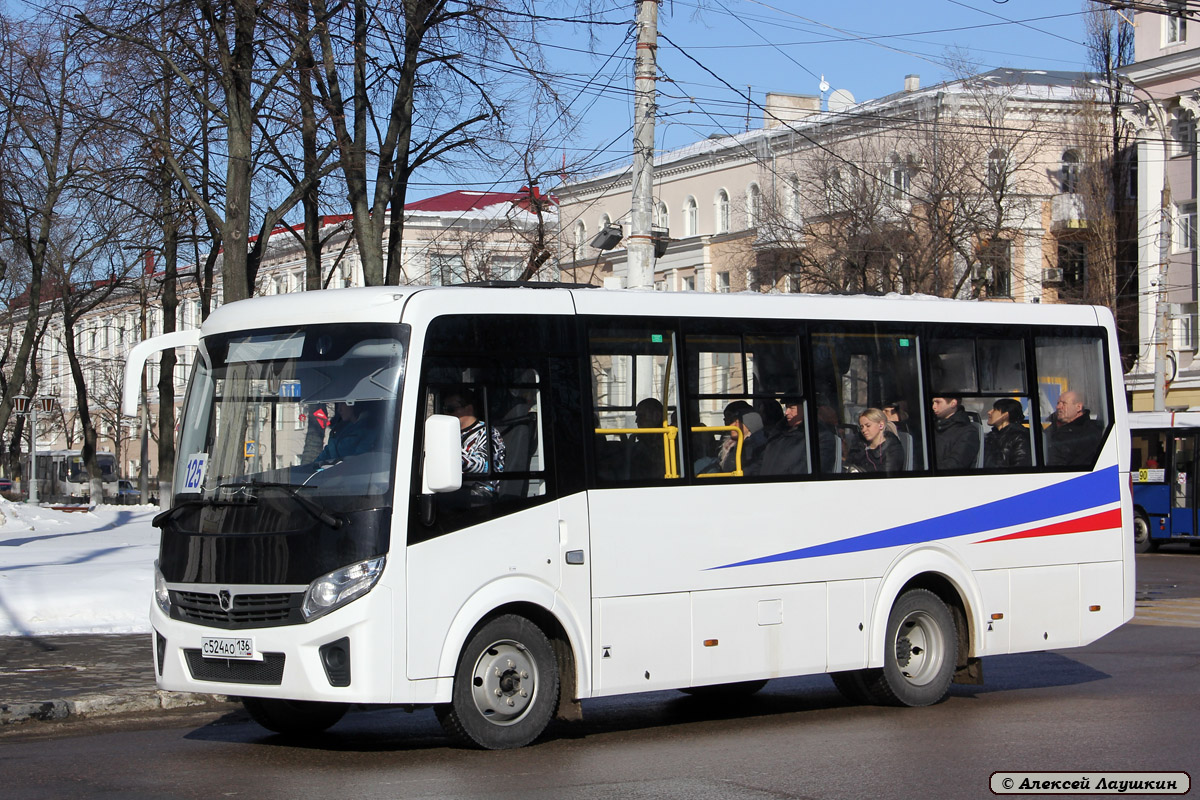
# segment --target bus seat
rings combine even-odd
[[[500,496],[526,497],[529,483],[528,478],[512,479],[504,479],[504,473],[528,473],[533,453],[537,450],[537,414],[528,410],[528,405],[518,405],[513,408],[497,423],[496,428],[504,442],[505,452],[504,468],[502,472],[499,491]]]
[[[914,459],[913,452],[913,438],[911,434],[904,431],[898,431],[897,435],[904,449],[905,455],[904,470],[909,471],[913,470]]]
[[[976,461],[975,468],[982,468],[984,464],[984,445],[986,434],[986,430],[985,426],[979,423],[973,423],[977,431],[979,442],[979,446]]]

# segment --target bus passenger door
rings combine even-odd
[[[1194,434],[1175,436],[1173,482],[1171,488],[1171,536],[1195,535],[1197,530],[1195,517],[1196,507],[1196,451]]]

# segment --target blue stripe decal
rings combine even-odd
[[[909,524],[776,554],[710,568],[721,569],[873,550],[908,545],[1028,524],[1117,502],[1120,496],[1118,467],[1113,467],[1011,497]]]

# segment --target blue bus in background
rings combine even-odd
[[[1129,414],[1132,455],[1130,466],[1135,517],[1135,545],[1138,552],[1154,551],[1161,544],[1187,542],[1200,547],[1200,528],[1197,517],[1197,455],[1200,435],[1200,411],[1180,411],[1176,412],[1135,412]]]

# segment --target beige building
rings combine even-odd
[[[1165,408],[1200,407],[1200,364],[1197,360],[1197,186],[1200,181],[1200,164],[1196,151],[1196,119],[1200,106],[1200,18],[1183,3],[1152,1],[1144,5],[1160,5],[1164,13],[1141,10],[1135,13],[1135,63],[1122,70],[1130,104],[1124,117],[1138,130],[1138,203],[1139,345],[1138,360],[1126,379],[1134,410],[1153,410],[1155,362],[1158,358],[1166,379]],[[1160,309],[1166,309],[1167,317],[1158,323]]]
[[[814,291],[917,292],[1029,302],[1089,299],[1088,203],[1081,193],[1081,152],[1077,122],[1083,76],[1077,73],[999,70],[922,89],[918,76],[907,76],[902,92],[858,104],[845,92],[833,92],[826,101],[814,96],[767,95],[761,128],[711,138],[655,157],[654,200],[657,237],[668,244],[654,265],[655,288],[670,291]],[[569,182],[560,190],[563,273],[580,282],[625,285],[624,249],[600,250],[591,245],[599,231],[617,224],[628,234],[631,175],[627,169]]]

